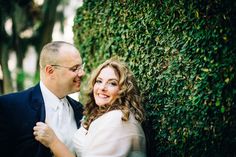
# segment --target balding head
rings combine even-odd
[[[56,64],[58,61],[59,55],[60,57],[61,47],[63,46],[72,48],[75,51],[79,53],[77,49],[72,44],[62,41],[55,41],[50,43],[49,43],[44,46],[41,52],[40,56],[39,65],[40,63],[40,68],[44,68],[46,65],[51,64]]]

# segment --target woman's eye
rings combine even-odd
[[[95,83],[102,83],[102,81],[100,80],[96,80]]]
[[[109,84],[112,86],[117,86],[117,83],[115,82],[110,82]]]

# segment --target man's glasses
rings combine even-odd
[[[72,72],[82,72],[80,71],[84,70],[85,63],[81,64],[83,65],[77,65],[72,67],[68,67],[60,65],[54,64],[55,65],[50,65],[53,66],[58,67],[65,68]]]

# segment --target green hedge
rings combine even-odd
[[[146,109],[148,121],[143,125],[147,133],[148,147],[148,156],[212,156],[216,157],[225,156],[236,156],[236,112],[235,108],[236,86],[236,52],[235,54],[236,42],[235,38],[236,32],[235,14],[236,2],[233,0],[223,0],[201,1],[194,2],[187,0],[166,0],[162,1],[152,0],[84,0],[84,5],[77,10],[77,14],[74,20],[74,40],[80,51],[86,63],[86,70],[89,74],[92,69],[106,59],[113,55],[117,55],[122,56],[129,65],[138,79],[138,83],[145,99],[143,103]]]

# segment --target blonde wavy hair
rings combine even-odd
[[[112,58],[105,61],[105,62],[98,66],[98,68],[93,71],[89,81],[88,84],[88,88],[86,93],[87,99],[87,103],[85,104],[84,113],[85,118],[83,124],[83,125],[87,130],[92,122],[103,114],[112,110],[121,110],[123,114],[122,120],[126,122],[129,118],[130,113],[131,111],[134,115],[137,121],[142,122],[145,118],[144,114],[144,110],[141,104],[142,98],[135,79],[133,74],[129,69],[126,64],[117,57],[112,57]],[[111,102],[112,103],[108,105],[100,106],[96,105],[93,93],[93,88],[97,78],[100,73],[101,70],[105,68],[106,67],[112,67],[117,75],[118,73],[120,92],[119,90],[118,96],[116,99]]]

